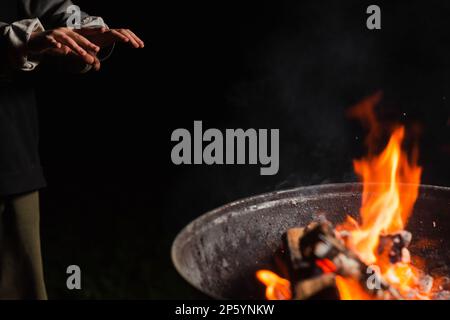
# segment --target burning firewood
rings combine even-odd
[[[432,297],[433,300],[450,300],[450,291],[444,290],[445,291],[440,291],[433,294]]]
[[[354,161],[354,170],[363,180],[362,204],[359,213],[358,221],[349,215],[345,222],[334,227],[327,221],[314,222],[304,228],[288,229],[285,244],[288,254],[289,284],[291,288],[292,297],[299,299],[306,299],[319,295],[328,288],[336,287],[341,299],[433,299],[450,298],[450,290],[436,283],[435,279],[413,265],[408,247],[412,238],[412,234],[404,230],[418,195],[422,168],[418,166],[416,155],[409,160],[408,153],[402,147],[406,128],[399,126],[392,131],[386,147],[379,153],[373,153],[379,148],[377,138],[382,136],[374,109],[380,98],[378,94],[368,98],[351,109],[350,114],[362,120],[369,130],[369,135],[366,141],[370,153],[365,157]]]
[[[291,271],[292,289],[295,299],[307,299],[318,294],[324,290],[335,286],[335,275],[349,278],[356,279],[367,292],[375,298],[382,299],[392,298],[397,299],[401,298],[398,292],[387,284],[379,275],[367,272],[368,268],[358,257],[358,256],[347,248],[343,240],[338,238],[331,224],[326,221],[320,222],[313,222],[305,228],[295,228],[287,230],[286,240],[291,266]],[[367,283],[370,276],[374,277],[376,282],[380,285],[368,288]],[[393,243],[398,243],[394,239]]]
[[[410,261],[410,254],[407,248],[411,242],[412,236],[410,232],[404,230],[393,234],[385,235],[380,236],[379,242],[378,249],[379,256],[388,259],[391,264],[394,264],[398,262],[409,263]]]
[[[296,270],[300,269],[302,264],[302,256],[299,248],[300,244],[300,241],[304,233],[305,228],[292,228],[287,231],[286,236],[287,247],[289,252],[291,264],[292,268]]]
[[[303,258],[300,248],[300,243],[305,233],[305,228],[292,228],[287,231],[286,236],[286,246],[288,250],[290,270],[290,275],[292,286],[291,290],[294,292],[293,298],[297,300],[305,300],[320,293],[326,289],[334,287],[335,277],[333,274],[324,274],[318,270],[315,266],[313,267],[307,260]]]
[[[335,286],[335,274],[327,273],[328,274],[323,274],[313,278],[300,281],[296,283],[293,291],[295,292],[294,299],[297,300],[305,300],[310,298],[320,293],[326,289],[331,288]]]

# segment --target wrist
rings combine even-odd
[[[35,36],[45,30],[37,17],[33,19],[27,19],[15,22],[10,25],[6,34],[10,47],[9,54],[11,58],[11,65],[15,68],[26,71],[34,69],[38,63],[38,61],[28,56],[33,54],[30,51],[30,44],[34,42]]]

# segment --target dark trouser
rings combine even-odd
[[[47,299],[46,291],[44,281],[40,244],[39,217],[39,197],[38,192],[32,192],[27,194],[14,196],[0,197],[0,299]]]

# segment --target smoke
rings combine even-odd
[[[361,142],[361,138],[351,125],[350,120],[346,118],[346,109],[367,95],[377,90],[380,86],[383,73],[378,49],[376,49],[376,37],[366,32],[363,27],[364,15],[351,14],[364,6],[358,6],[354,9],[341,3],[325,11],[320,5],[311,2],[295,8],[290,8],[274,31],[249,51],[246,64],[251,72],[235,84],[228,95],[228,107],[239,111],[240,117],[253,125],[280,128],[280,170],[279,179],[272,187],[276,189],[295,186],[355,180],[350,162]]]

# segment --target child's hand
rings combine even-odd
[[[69,28],[59,28],[41,32],[36,32],[32,33],[26,47],[24,49],[27,54],[45,54],[48,50],[53,54],[62,55],[66,55],[70,53],[73,53],[77,55],[88,64],[94,64],[96,60],[95,54],[100,50],[100,47],[90,41],[80,34]],[[93,55],[89,52],[95,53]]]
[[[144,42],[129,29],[117,29],[95,28],[83,28],[74,30],[76,32],[90,41],[96,45],[100,47],[105,47],[109,46],[118,41],[128,43],[136,48],[144,48]]]

